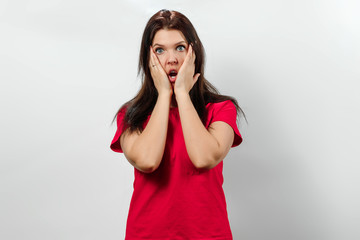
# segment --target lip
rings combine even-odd
[[[168,75],[168,78],[171,83],[174,83],[176,80],[177,76],[173,77],[175,78],[170,77],[170,75]]]
[[[168,74],[168,78],[171,83],[174,83],[176,81],[178,72],[177,69],[171,69],[169,70],[167,76]],[[176,76],[175,77],[171,77],[170,74],[173,70],[174,71],[176,72]]]

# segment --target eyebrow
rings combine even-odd
[[[188,44],[184,41],[180,41],[180,42],[174,44],[174,45],[178,45],[183,43]],[[164,45],[156,43],[152,46],[155,47],[156,45],[159,46],[163,47]]]

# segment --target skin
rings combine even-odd
[[[155,171],[160,164],[164,153],[167,131],[168,121],[170,107],[174,106],[178,107],[186,148],[190,159],[196,168],[203,169],[211,169],[224,159],[231,147],[234,137],[234,131],[227,123],[219,121],[212,123],[207,130],[198,115],[190,99],[189,93],[201,74],[195,72],[195,53],[192,49],[192,46],[187,43],[182,33],[177,30],[170,30],[162,29],[155,34],[152,45],[149,50],[150,54],[149,66],[154,83],[158,93],[157,101],[148,123],[146,127],[142,133],[136,132],[131,133],[127,130],[123,133],[120,139],[120,143],[126,157],[131,164],[136,168],[141,171],[149,173]],[[169,77],[169,72],[172,68],[178,72],[175,79]]]
[[[166,92],[170,91],[172,96],[174,97],[174,93],[179,90],[185,90],[189,92],[197,80],[200,75],[199,73],[194,76],[195,64],[194,65],[195,57],[195,53],[193,53],[191,48],[180,31],[176,30],[166,30],[162,29],[155,34],[150,51],[150,66],[152,77],[154,80],[155,86],[160,94],[161,90]],[[173,80],[168,76],[171,70],[175,70],[178,74]],[[193,76],[193,81],[191,82],[182,80],[184,76]],[[171,106],[177,106],[176,100],[172,98]],[[180,68],[185,61],[187,67]],[[170,81],[165,81],[166,77]],[[187,51],[191,49],[191,52]]]

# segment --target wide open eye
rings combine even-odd
[[[186,49],[185,46],[181,45],[180,44],[177,48],[178,51],[184,51]]]
[[[156,48],[155,51],[157,54],[160,54],[164,52],[165,51],[161,48]]]

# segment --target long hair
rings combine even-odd
[[[236,100],[232,97],[219,94],[218,90],[209,82],[204,78],[204,63],[205,55],[203,46],[194,27],[187,17],[176,11],[171,11],[163,9],[152,16],[147,23],[142,38],[140,50],[138,69],[138,75],[141,74],[142,84],[141,88],[135,97],[120,107],[114,118],[114,121],[119,112],[126,108],[126,112],[123,123],[124,129],[129,127],[130,132],[137,131],[142,132],[144,122],[153,110],[157,99],[158,93],[153,81],[149,67],[150,49],[155,35],[157,31],[162,29],[173,30],[171,29],[179,30],[184,36],[189,45],[192,44],[196,56],[195,61],[195,73],[200,73],[200,76],[189,93],[192,102],[201,120],[205,124],[206,114],[206,104],[210,102],[221,102],[227,100],[231,100],[236,107],[238,114],[240,113],[245,117],[244,113],[239,106]]]

